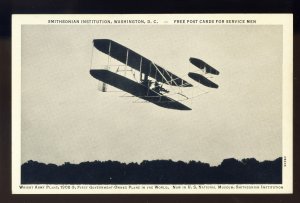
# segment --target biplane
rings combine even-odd
[[[102,65],[100,69],[96,67],[91,67],[90,74],[102,83],[100,89],[103,92],[108,92],[107,87],[111,86],[126,93],[131,97],[136,97],[145,102],[150,102],[161,107],[180,110],[192,110],[181,102],[193,98],[184,93],[186,89],[190,89],[194,87],[191,83],[163,68],[152,61],[132,50],[110,39],[95,39],[93,42],[93,47],[102,54],[104,54],[107,58],[107,64]]]

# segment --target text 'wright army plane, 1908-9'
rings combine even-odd
[[[108,85],[130,94],[130,97],[137,97],[145,102],[149,102],[165,108],[181,110],[190,110],[192,109],[180,102],[182,102],[197,96],[185,94],[186,90],[196,87],[190,83],[158,65],[152,61],[130,49],[110,39],[95,39],[93,42],[93,46],[103,55],[107,58],[106,63],[101,65],[100,69],[96,67],[91,67],[90,74],[95,78],[101,82],[100,90],[106,93]],[[200,74],[191,72],[187,75],[198,83],[210,88],[217,88],[218,86]],[[190,62],[207,73],[217,75],[219,72],[204,62],[199,59],[190,58]]]

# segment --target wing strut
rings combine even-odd
[[[156,65],[151,61],[151,62],[155,67],[157,72],[158,71],[160,74],[164,79],[168,85],[172,86],[169,82],[160,71]]]
[[[142,73],[141,69],[142,65],[142,60],[143,58],[141,56],[140,63],[139,71],[140,73],[140,83],[142,80]]]
[[[128,59],[128,54],[129,50],[127,48],[126,57],[126,63],[125,67],[124,76],[126,76],[127,69]]]

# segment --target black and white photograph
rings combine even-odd
[[[209,193],[292,193],[292,40],[292,14],[260,15],[225,14],[207,15],[154,15],[13,15],[13,70],[12,115],[13,193],[97,193],[101,194],[114,193],[204,194]]]

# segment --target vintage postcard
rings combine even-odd
[[[293,14],[184,14],[116,15],[12,15],[12,194],[244,194],[293,193],[292,113],[293,71]]]

